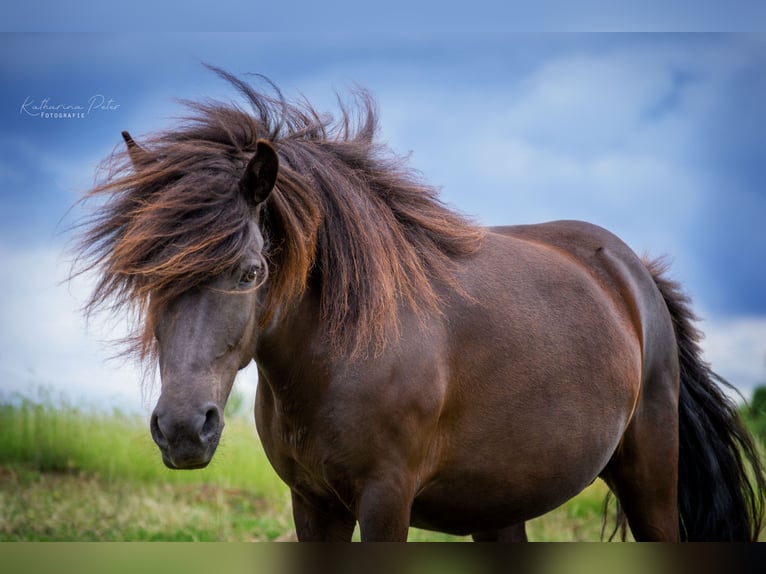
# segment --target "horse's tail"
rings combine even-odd
[[[723,388],[734,388],[703,361],[700,343],[703,334],[695,327],[696,318],[691,310],[690,301],[677,284],[664,275],[667,266],[661,260],[645,263],[666,303],[674,324],[680,363],[678,503],[681,539],[691,541],[757,541],[763,523],[766,488],[766,473],[753,440],[743,425],[734,402],[724,394]]]

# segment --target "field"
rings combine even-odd
[[[228,422],[218,452],[208,469],[193,471],[171,471],[164,467],[142,417],[115,412],[106,414],[46,400],[15,399],[0,403],[0,540],[31,541],[47,540],[66,541],[294,541],[288,490],[272,470],[260,446],[252,421],[238,415]],[[530,540],[599,540],[601,533],[601,513],[606,488],[598,482],[562,508],[527,525]],[[410,541],[458,541],[466,539],[412,529]]]
[[[27,541],[295,541],[287,489],[272,470],[260,446],[252,421],[242,415],[229,420],[213,464],[201,471],[172,471],[165,468],[149,435],[147,422],[138,416],[79,409],[71,405],[18,398],[0,401],[0,540]],[[601,516],[606,487],[600,481],[557,510],[528,524],[529,539],[543,541],[600,540]],[[410,529],[410,541],[460,541],[469,539]]]

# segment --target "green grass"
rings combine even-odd
[[[287,491],[270,466],[261,447],[253,424],[240,417],[227,422],[224,437],[212,462],[206,469],[190,472],[171,471],[164,466],[149,433],[147,420],[135,414],[125,414],[117,410],[107,413],[63,403],[16,398],[12,401],[0,401],[0,465],[19,465],[42,472],[88,474],[107,482],[121,482],[185,485],[201,483],[222,488],[240,488],[254,490],[264,497],[281,498]]]
[[[240,416],[228,421],[215,461],[205,470],[173,471],[165,468],[149,434],[147,421],[142,417],[119,412],[105,413],[47,399],[33,400],[15,397],[0,402],[0,540],[57,540],[76,541],[99,540],[215,540],[220,541],[295,540],[288,490],[275,474],[260,445],[252,421]],[[601,516],[606,487],[599,481],[560,508],[527,524],[530,540],[548,541],[599,540],[601,536]],[[411,529],[410,541],[456,541],[469,539]]]
[[[0,540],[272,540],[290,536],[292,525],[287,487],[280,481],[269,464],[258,440],[253,424],[239,417],[228,422],[216,457],[207,469],[187,472],[166,469],[149,434],[147,421],[143,417],[119,412],[106,413],[81,408],[44,397],[40,400],[15,397],[0,403]]]
[[[105,481],[93,475],[40,472],[18,467],[3,469],[0,475],[0,539],[30,541],[50,540],[67,541],[253,541],[278,539],[291,529],[289,510],[252,491],[200,484],[149,484],[126,481]]]

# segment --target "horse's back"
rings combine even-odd
[[[536,315],[542,321],[551,320],[556,309],[561,313],[558,323],[543,325],[555,331],[557,326],[565,328],[567,317],[580,326],[610,328],[610,323],[633,334],[639,345],[644,341],[654,307],[663,300],[645,263],[618,237],[599,226],[579,221],[557,221],[549,223],[489,228],[484,248],[474,260],[468,262],[463,272],[463,284],[474,285],[467,290],[479,301],[483,299],[492,305],[493,296],[505,301],[507,310]],[[477,286],[476,277],[480,278],[477,292],[471,293]]]
[[[629,295],[625,291],[626,282],[639,282],[634,286],[639,290],[655,291],[654,284],[642,260],[618,237],[604,228],[587,222],[565,220],[539,224],[496,227],[490,228],[490,232],[519,240],[527,244],[555,251],[570,258],[589,272],[601,282],[606,292],[611,295],[620,291],[625,296]],[[641,295],[638,291],[631,296]]]
[[[667,362],[676,360],[674,328],[665,301],[654,280],[646,262],[618,237],[606,229],[590,223],[579,221],[555,221],[550,223],[501,227],[493,228],[493,232],[558,251],[570,257],[595,278],[602,288],[604,294],[611,298],[615,307],[634,331],[641,349],[644,380],[658,367],[667,368]]]

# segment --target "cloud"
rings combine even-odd
[[[670,55],[655,54],[651,59],[643,53],[624,52],[593,55],[586,52],[554,55],[506,82],[479,90],[476,86],[453,85],[447,90],[441,81],[408,83],[406,90],[390,87],[379,94],[384,136],[398,151],[414,150],[412,164],[423,171],[428,181],[443,186],[443,196],[450,204],[473,215],[486,224],[528,223],[564,218],[577,218],[598,222],[621,234],[638,250],[648,249],[656,253],[681,250],[683,236],[707,187],[693,167],[679,157],[690,136],[685,128],[690,122],[680,111],[664,113],[662,118],[654,121],[649,135],[645,110],[654,109],[674,89]]]
[[[400,151],[414,150],[411,161],[433,183],[444,186],[443,195],[447,202],[489,224],[525,223],[564,218],[586,219],[607,227],[627,241],[636,251],[672,255],[675,273],[701,302],[717,311],[762,312],[766,275],[749,263],[766,248],[766,236],[756,222],[766,210],[766,195],[754,186],[765,177],[762,136],[742,125],[737,102],[748,103],[749,123],[759,123],[766,108],[754,104],[752,93],[766,95],[756,72],[764,70],[758,42],[742,39],[661,37],[651,42],[633,39],[605,46],[587,42],[546,53],[507,74],[507,80],[482,85],[465,84],[437,72],[424,79],[399,71],[409,82],[387,86],[380,95],[384,135]],[[747,166],[730,162],[731,158],[754,157]],[[728,254],[742,252],[735,266]],[[715,271],[722,265],[733,272],[725,275]]]
[[[712,368],[740,390],[747,400],[751,398],[753,389],[760,385],[766,386],[766,317],[747,317],[746,318],[724,319],[704,321],[699,325],[705,332],[706,336],[702,343],[706,358],[711,364]]]
[[[631,139],[636,128],[645,121],[645,115],[649,109],[656,107],[673,84],[672,70],[662,62],[653,61],[643,53],[622,52],[599,54],[582,53],[554,58],[544,63],[532,74],[523,81],[515,96],[511,96],[511,108],[504,119],[509,133],[523,134],[531,140],[556,144],[575,153],[592,153],[606,147],[623,145]]]
[[[127,332],[127,324],[123,317],[113,318],[97,315],[87,324],[80,310],[93,286],[93,278],[83,277],[67,283],[70,265],[58,247],[37,247],[29,249],[12,249],[0,244],[0,282],[3,286],[3,296],[0,300],[0,313],[4,323],[0,333],[0,392],[19,392],[28,396],[40,386],[61,392],[68,400],[102,408],[118,407],[132,412],[149,413],[158,395],[158,384],[142,392],[140,368],[129,360],[113,359],[117,349],[113,343]],[[253,399],[257,375],[253,366],[239,373],[236,385],[249,401]]]
[[[96,325],[88,336],[79,308],[83,302],[87,286],[80,282],[68,285],[60,283],[68,275],[68,265],[63,262],[59,249],[52,247],[37,247],[29,249],[12,249],[0,245],[0,258],[3,262],[0,272],[0,282],[3,286],[3,296],[0,300],[0,313],[5,321],[0,334],[0,362],[3,378],[2,389],[27,392],[35,385],[51,386],[71,392],[72,397],[112,398],[115,404],[121,404],[126,400],[135,405],[140,402],[140,388],[137,382],[136,371],[129,366],[106,362],[110,352],[98,343],[99,334],[105,334],[105,325]]]

